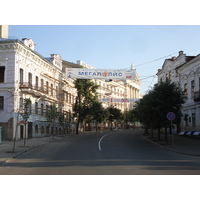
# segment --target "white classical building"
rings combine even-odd
[[[178,56],[167,59],[164,62],[162,69],[159,69],[157,74],[158,78],[158,81],[164,81],[168,79],[177,84],[185,93],[186,101],[182,109],[183,116],[181,122],[181,129],[184,131],[200,131],[200,55],[194,56],[188,56],[182,51],[180,51]]]
[[[45,58],[38,54],[34,49],[34,42],[30,39],[23,39],[23,41],[6,39],[1,39],[0,42],[0,124],[3,128],[3,139],[12,139],[15,137],[18,139],[23,138],[25,133],[25,127],[22,118],[20,114],[23,110],[23,100],[26,98],[30,98],[31,102],[31,114],[28,120],[27,131],[26,137],[35,137],[47,134],[49,134],[52,128],[50,124],[46,122],[45,111],[49,105],[54,104],[57,106],[59,112],[61,112],[66,116],[64,117],[72,122],[71,115],[72,111],[72,107],[75,101],[76,91],[73,86],[73,81],[64,77],[61,55],[53,54],[48,58]],[[63,128],[57,124],[56,129],[57,133],[61,132]]]

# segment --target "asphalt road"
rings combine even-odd
[[[72,135],[61,140],[56,140],[38,147],[29,151],[14,159],[9,160],[4,165],[0,166],[0,175],[11,175],[185,175],[200,175],[200,158],[191,156],[183,155],[167,150],[152,143],[142,137],[141,133],[131,130],[133,131],[128,131],[118,132],[114,131],[106,134],[98,133],[91,133],[76,135]]]

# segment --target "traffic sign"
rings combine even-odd
[[[175,114],[173,112],[169,112],[168,114],[167,112],[167,119],[170,120],[174,120],[175,118]]]

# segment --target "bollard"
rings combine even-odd
[[[2,127],[0,125],[0,145],[2,142]]]

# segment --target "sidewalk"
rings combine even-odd
[[[150,132],[148,136],[144,135],[143,134],[144,138],[154,143],[155,144],[174,152],[187,155],[198,156],[200,157],[200,138],[198,137],[194,137],[182,135],[175,134],[174,133],[173,138],[171,134],[168,134],[167,140],[169,141],[166,143],[164,134],[161,134],[160,138],[161,138],[159,142],[157,133],[153,133],[153,139]]]
[[[49,143],[49,142],[61,139],[64,138],[61,136],[54,136],[54,140],[52,136],[49,137],[40,137],[36,138],[26,139],[25,148],[24,145],[24,140],[19,140],[15,142],[15,151],[13,152],[14,141],[2,141],[2,143],[0,143],[0,165],[4,163],[8,160],[12,158],[14,158],[23,153],[31,149],[33,149],[43,144]],[[67,136],[63,136],[65,137]]]

